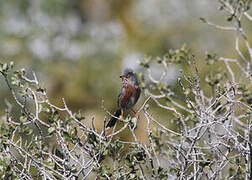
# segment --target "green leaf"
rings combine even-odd
[[[62,159],[64,159],[64,155],[61,151],[56,148],[55,153],[56,156]]]
[[[55,127],[52,127],[48,128],[48,133],[51,134],[56,130]]]
[[[72,167],[71,172],[71,173],[75,173],[79,170],[75,167]]]
[[[201,17],[200,20],[204,23],[206,23],[206,19]]]
[[[144,109],[147,110],[148,110],[150,106],[147,102],[147,104],[145,104]]]
[[[227,21],[232,21],[234,16],[232,15],[230,15],[227,19]]]
[[[168,173],[164,168],[160,167],[158,167],[158,175],[160,180],[165,179],[167,179],[168,175]]]
[[[44,93],[45,91],[45,89],[40,87],[39,87],[35,90],[38,92]]]
[[[49,117],[49,122],[53,123],[58,121],[60,118],[58,111],[54,111],[51,115],[50,119]]]
[[[83,120],[84,118],[85,120],[85,117],[81,115],[80,111],[79,113],[74,114],[75,118],[79,121]]]
[[[7,72],[8,70],[8,64],[6,63],[4,63],[2,67],[2,71]]]
[[[200,162],[199,165],[203,168],[204,168],[209,165],[210,165],[210,162]]]
[[[46,158],[48,159],[44,160],[44,163],[50,167],[53,168],[54,166],[54,162],[50,159],[52,158]]]
[[[2,62],[1,64],[0,62],[0,72],[2,72],[3,66]]]
[[[12,60],[9,64],[9,67],[12,69],[14,66],[14,62]]]
[[[23,123],[27,121],[27,117],[25,116],[20,116],[20,121]]]
[[[63,136],[67,139],[71,139],[71,135],[66,131],[63,131]]]

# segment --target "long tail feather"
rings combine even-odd
[[[112,117],[108,123],[106,127],[113,127],[115,124],[117,120],[118,117],[119,119],[119,117],[121,114],[121,109],[117,109],[114,115],[115,117]],[[117,118],[115,118],[116,116]]]

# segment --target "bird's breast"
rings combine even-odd
[[[123,94],[122,97],[119,102],[120,107],[124,109],[128,109],[133,107],[135,103],[136,91],[136,87],[131,85],[126,85],[128,86],[124,86],[122,90]]]

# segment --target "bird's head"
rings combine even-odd
[[[122,78],[122,83],[125,84],[131,83],[129,84],[133,85],[138,85],[138,82],[136,76],[133,71],[132,69],[126,69],[123,71],[123,75],[120,76],[121,80]]]

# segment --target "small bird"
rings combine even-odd
[[[141,93],[141,90],[138,83],[136,76],[131,69],[125,69],[123,73],[124,74],[119,77],[122,79],[122,88],[120,94],[119,93],[117,104],[118,102],[118,107],[114,115],[115,116],[111,118],[106,127],[109,128],[114,126],[116,122],[119,117],[123,117],[123,113],[124,111],[129,109],[135,113],[133,114],[138,114],[132,109],[134,105],[135,105],[139,98]]]

